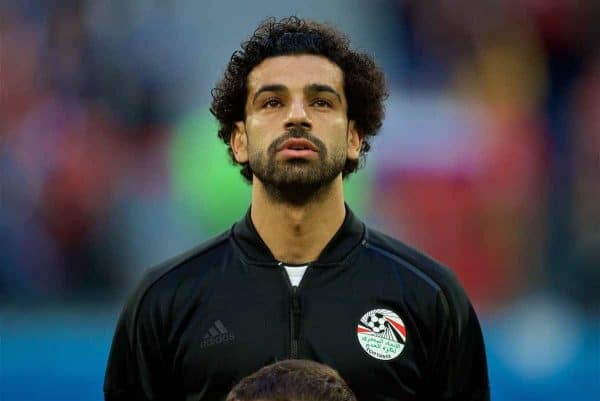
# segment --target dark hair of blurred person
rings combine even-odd
[[[225,401],[356,401],[356,397],[337,371],[328,366],[308,360],[285,360],[264,367],[241,380],[231,391]]]

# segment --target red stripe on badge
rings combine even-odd
[[[406,338],[406,330],[404,325],[388,317],[387,320],[402,334],[403,338]]]
[[[364,328],[360,326],[357,326],[357,333],[367,333],[371,332],[371,330]]]

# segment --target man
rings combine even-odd
[[[220,122],[219,136],[228,146],[232,159],[242,167],[241,174],[252,183],[252,204],[246,216],[225,233],[149,272],[125,307],[117,327],[108,363],[104,390],[106,400],[221,400],[236,381],[261,367],[282,359],[308,359],[325,363],[339,371],[360,400],[488,400],[489,394],[485,353],[480,327],[475,313],[454,275],[435,261],[397,241],[364,226],[344,203],[341,179],[357,169],[381,123],[386,89],[382,72],[367,55],[352,51],[345,36],[328,26],[292,17],[280,21],[266,20],[232,57],[223,78],[214,90],[211,110]]]
[[[353,401],[357,401],[354,395],[348,386],[335,370],[325,365],[306,360],[285,360],[265,367],[241,380],[231,391],[225,401]]]

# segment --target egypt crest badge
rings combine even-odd
[[[385,309],[374,309],[363,315],[357,326],[357,334],[359,342],[363,349],[372,357],[381,360],[390,360],[398,357],[404,348],[406,341],[406,329],[404,323],[400,317],[392,311]]]

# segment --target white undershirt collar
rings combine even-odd
[[[282,263],[279,264],[284,267],[287,273],[289,278],[292,285],[293,286],[297,286],[299,285],[308,266],[308,264],[306,265],[294,266],[289,266]]]

